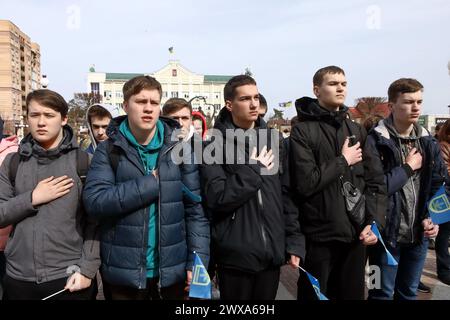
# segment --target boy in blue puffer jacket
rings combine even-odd
[[[84,192],[84,202],[89,214],[100,220],[101,234],[102,275],[110,288],[112,299],[182,299],[185,282],[190,283],[195,250],[206,266],[209,259],[209,223],[201,207],[200,186],[197,166],[192,161],[178,165],[172,160],[171,151],[180,143],[172,132],[179,127],[175,121],[159,117],[162,91],[160,83],[150,76],[138,76],[128,81],[124,86],[124,109],[127,115],[112,119],[107,131],[108,141],[99,145],[92,161]],[[113,161],[114,153],[117,161]]]

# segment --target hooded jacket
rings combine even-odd
[[[392,118],[381,120],[368,136],[368,141],[371,146],[371,152],[381,159],[389,198],[386,220],[386,227],[383,232],[385,241],[389,243],[392,248],[396,246],[399,239],[404,243],[406,238],[409,243],[417,243],[423,240],[422,220],[428,217],[427,203],[448,177],[446,167],[442,159],[438,142],[429,134],[427,130],[417,125],[414,126],[414,130],[417,134],[419,147],[422,157],[422,166],[418,174],[419,186],[414,182],[415,173],[410,166],[404,163],[404,157],[400,149],[398,138],[392,131]],[[405,203],[409,197],[413,197],[415,208],[410,212],[405,211]],[[412,192],[405,192],[405,186],[409,185]]]
[[[18,148],[18,141],[17,136],[9,136],[11,137],[2,138],[0,144],[0,164],[2,164],[5,158],[8,154],[17,152]],[[5,228],[0,228],[0,251],[4,251],[9,235],[12,229],[12,226],[9,226]]]
[[[87,109],[86,116],[86,121],[88,124],[88,130],[91,143],[86,150],[89,154],[93,154],[94,153],[96,149],[98,144],[94,137],[93,133],[92,124],[89,118],[89,112],[91,108],[95,106],[99,106],[108,111],[111,116],[111,118],[114,118],[125,114],[124,110],[120,107],[107,104],[93,104]]]
[[[171,152],[179,142],[171,140],[173,130],[179,127],[176,121],[160,117],[164,127],[164,142],[159,152],[157,163],[158,178],[151,174],[147,175],[137,150],[123,135],[119,130],[120,124],[128,119],[125,115],[112,120],[107,130],[108,140],[100,144],[93,158],[84,189],[84,202],[89,214],[100,221],[101,236],[102,275],[107,283],[141,289],[147,288],[147,260],[149,208],[152,203],[157,203],[158,229],[159,277],[161,287],[166,287],[186,280],[186,270],[192,270],[194,258],[193,251],[197,252],[206,266],[209,260],[209,240],[210,232],[208,220],[205,216],[201,205],[200,184],[197,165],[193,162],[179,165],[172,161]],[[119,152],[118,166],[115,171],[111,164],[109,143]]]
[[[201,120],[202,126],[202,133],[201,137],[203,141],[204,140],[206,139],[207,129],[207,124],[205,116],[200,112],[196,111],[193,111],[192,114],[192,119],[194,120],[198,119]]]
[[[349,243],[356,240],[359,235],[349,219],[346,209],[341,187],[340,177],[353,183],[366,197],[366,225],[375,220],[382,226],[384,225],[386,190],[380,160],[367,151],[365,130],[360,126],[349,119],[347,112],[348,108],[344,106],[334,113],[320,106],[317,99],[305,97],[296,101],[297,114],[300,122],[292,128],[290,139],[290,155],[291,177],[297,197],[297,204],[299,208],[302,229],[307,239],[318,242],[337,241]],[[343,156],[341,150],[347,136],[354,136],[353,144],[360,142],[363,153],[363,161],[349,167],[346,160]]]
[[[248,159],[250,153],[248,143],[243,144],[236,139],[225,139],[227,129],[234,133],[238,128],[233,124],[231,113],[224,107],[220,112],[214,126],[216,135],[223,137],[223,144],[217,143],[214,134],[211,142],[204,150],[214,147],[216,151],[226,154],[227,144],[233,144],[232,148],[236,148],[245,154],[244,164],[236,164],[237,151],[232,163],[226,162],[202,165],[201,172],[203,193],[205,197],[205,205],[212,221],[212,249],[214,261],[220,266],[248,272],[258,272],[271,267],[278,267],[285,263],[286,254],[294,254],[303,258],[305,253],[303,236],[301,235],[297,220],[298,212],[295,206],[290,206],[291,202],[287,194],[283,200],[281,181],[281,169],[266,175],[261,174],[262,164],[249,164]],[[263,119],[258,119],[255,124],[255,132],[267,131],[268,141],[262,141],[257,133],[256,143],[259,149],[264,145],[271,146],[271,135]],[[282,138],[277,134],[277,140]]]
[[[77,145],[72,129],[68,126],[63,126],[64,136],[58,147],[50,150],[45,150],[36,143],[30,133],[22,140],[19,149],[20,159],[15,180],[15,188],[11,183],[9,177],[9,167],[12,155],[8,155],[0,169],[0,227],[14,224],[14,229],[6,246],[5,253],[7,262],[6,271],[10,277],[17,280],[41,283],[67,277],[67,268],[74,265],[79,267],[82,274],[90,278],[94,278],[100,264],[99,247],[96,222],[86,216],[81,202],[82,184],[77,172]],[[51,176],[57,177],[66,175],[74,180],[74,184],[69,193],[48,203],[40,205],[36,208],[32,206],[32,193],[38,182]]]

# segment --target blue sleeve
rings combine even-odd
[[[106,147],[108,143],[100,143],[95,153],[87,176],[83,194],[83,199],[85,208],[89,215],[99,218],[113,217],[131,213],[140,209],[147,207],[158,199],[159,193],[159,184],[157,180],[153,175],[141,176],[122,182],[116,182],[116,176],[110,162]],[[126,170],[127,161],[125,157],[121,157],[119,163],[118,170]]]
[[[185,211],[185,215],[187,242],[189,255],[186,267],[187,270],[191,270],[194,262],[194,251],[200,256],[206,267],[209,262],[209,257],[210,253],[209,249],[210,241],[210,228],[209,221],[204,212],[201,201],[201,195],[200,180],[198,166],[194,163],[192,157],[192,164],[182,164],[180,168],[181,168],[183,188],[183,199]]]
[[[407,182],[410,176],[408,174],[404,167],[405,166],[398,166],[389,171],[390,172],[385,173],[385,177],[387,188],[388,196],[390,196],[401,190],[403,187]]]
[[[437,141],[433,139],[431,148],[432,152],[431,156],[433,160],[432,171],[432,176],[431,191],[429,197],[430,199],[445,182],[447,189],[447,194],[449,194],[448,190],[450,186],[449,181],[450,183],[446,164],[442,157],[441,151]]]

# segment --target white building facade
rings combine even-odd
[[[195,73],[189,70],[180,64],[178,60],[170,60],[168,64],[156,72],[139,74],[131,73],[112,73],[96,72],[92,67],[87,77],[87,88],[88,92],[96,93],[101,95],[103,103],[111,104],[117,106],[122,106],[123,102],[123,96],[122,89],[124,84],[131,78],[142,75],[148,75],[153,77],[161,83],[163,92],[162,94],[161,105],[171,98],[183,98],[191,102],[194,110],[201,110],[208,116],[217,116],[218,112],[224,104],[223,90],[226,83],[233,76],[215,75],[204,75]]]

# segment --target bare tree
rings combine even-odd
[[[284,111],[279,109],[274,108],[273,111],[274,111],[274,115],[273,115],[268,119],[271,120],[275,120],[280,119],[280,120],[284,119]]]
[[[363,97],[355,100],[355,104],[356,104],[355,108],[362,114],[361,123],[364,123],[367,119],[378,116],[383,117],[383,114],[379,113],[377,110],[377,106],[378,106],[387,102],[387,99],[384,97]]]
[[[89,106],[96,103],[100,103],[102,101],[102,97],[100,94],[90,93],[74,93],[74,98],[68,102],[69,109],[68,116],[68,122],[71,127],[77,132],[79,131],[79,127],[85,123],[86,116],[86,112]]]

